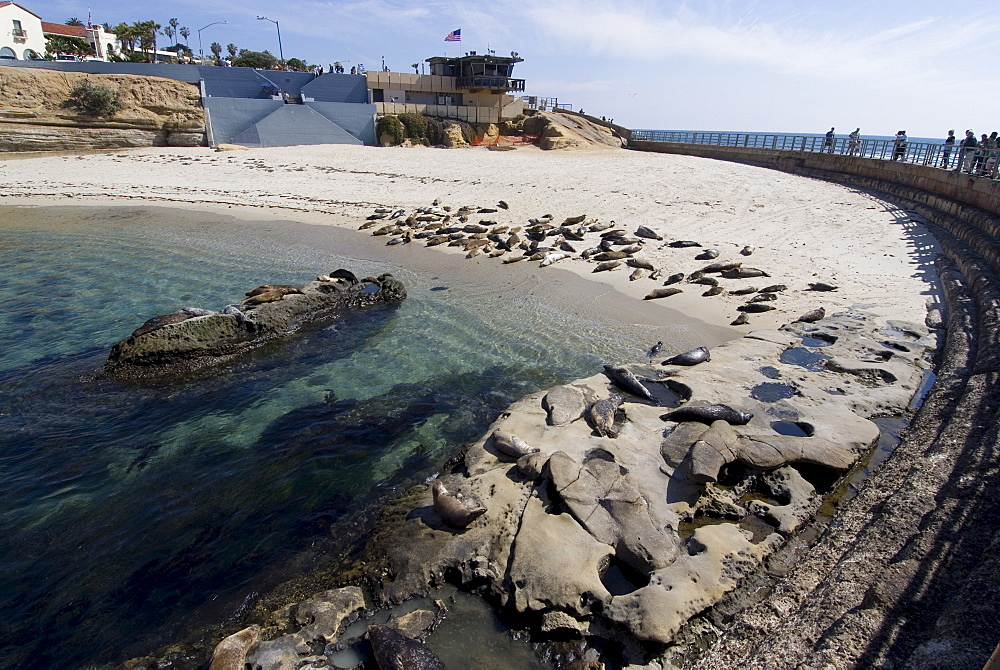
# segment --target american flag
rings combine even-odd
[[[461,29],[456,29],[448,34],[444,39],[444,41],[449,42],[461,42]]]

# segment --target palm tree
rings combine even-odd
[[[190,30],[186,27],[179,27],[179,34],[184,38],[185,44],[189,46],[188,42],[188,38],[190,34]]]
[[[237,55],[238,50],[235,44],[229,43],[226,48],[228,53],[234,59]]]
[[[118,40],[121,44],[121,49],[123,53],[130,55],[134,53],[138,36],[135,26],[131,26],[125,23],[120,23],[115,26],[111,32],[115,33]]]
[[[175,33],[174,28],[169,25],[163,28],[163,33],[171,42],[171,47],[173,44],[173,37]]]
[[[221,59],[222,46],[218,42],[214,42],[210,45],[210,49],[214,56],[217,62]]]
[[[65,25],[81,27],[84,26],[83,22],[79,19],[75,17],[66,20]]]

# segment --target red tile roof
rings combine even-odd
[[[48,34],[55,34],[81,38],[86,39],[89,35],[88,28],[80,26],[71,26],[63,24],[53,23],[42,21],[41,24],[43,33]]]
[[[4,7],[7,6],[12,5],[16,6],[34,16],[37,18],[41,19],[41,17],[11,0],[4,0],[0,2],[0,7]]]

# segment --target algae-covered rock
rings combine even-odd
[[[229,305],[219,313],[187,307],[174,315],[152,318],[130,336],[114,344],[105,367],[105,374],[120,378],[148,377],[184,372],[215,364],[257,346],[289,335],[307,323],[332,317],[346,310],[364,309],[378,304],[399,302],[406,297],[405,287],[388,274],[377,278],[313,281],[296,288],[294,293],[270,292],[271,301],[257,304]]]

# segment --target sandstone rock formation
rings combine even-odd
[[[434,511],[426,485],[414,489],[388,509],[365,559],[391,578],[380,593],[388,602],[406,599],[448,580],[485,591],[537,630],[668,645],[689,619],[721,599],[810,518],[840,475],[858,461],[879,436],[869,416],[905,412],[936,343],[922,326],[891,327],[868,314],[853,312],[831,316],[814,324],[796,323],[775,331],[757,331],[712,351],[711,360],[692,367],[661,366],[658,362],[628,366],[658,401],[624,393],[625,420],[616,439],[596,435],[583,417],[582,407],[622,392],[601,374],[514,403],[479,441],[469,446],[461,462],[442,478],[488,511],[461,532],[446,526]],[[686,403],[721,403],[755,415],[746,425],[660,420],[664,408]],[[496,429],[541,449],[513,461],[491,443]],[[795,352],[808,349],[827,363],[825,367],[797,365]]]
[[[193,84],[155,77],[113,74],[88,74],[15,67],[0,67],[0,151],[35,151],[97,149],[149,146],[202,146],[205,142],[205,121],[197,87]],[[74,110],[63,107],[71,89],[85,80],[117,90],[125,108],[109,119],[95,119],[77,114]]]

